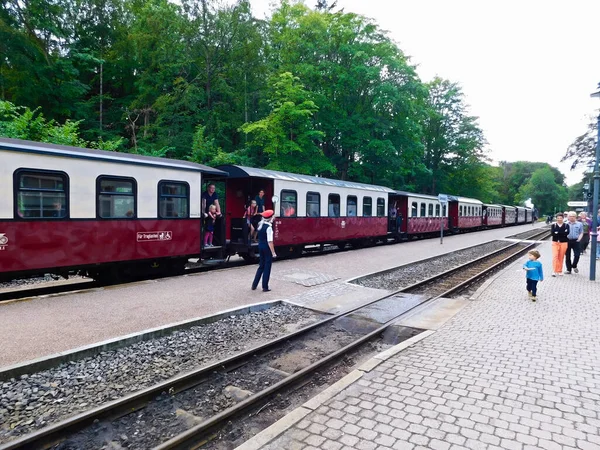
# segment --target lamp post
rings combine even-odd
[[[596,144],[596,148],[594,166],[594,176],[592,204],[592,228],[590,232],[591,245],[590,266],[590,280],[594,282],[596,274],[596,261],[595,257],[597,250],[597,244],[598,212],[598,198],[600,190],[600,175],[599,171],[600,151],[600,114],[598,117],[598,130],[597,128],[598,135]],[[599,91],[591,94],[591,97],[596,97],[600,98],[600,82],[598,86]]]

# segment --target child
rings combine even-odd
[[[246,209],[244,216],[245,219],[249,230],[249,234],[251,238],[253,238],[255,233],[255,228],[252,223],[252,218],[256,215],[258,214],[258,208],[256,200],[252,200],[250,204]]]
[[[524,264],[523,268],[526,272],[527,291],[533,302],[537,301],[536,300],[537,292],[537,285],[538,281],[543,281],[543,270],[541,262],[538,261],[541,255],[537,250],[532,250],[528,252],[528,256],[529,260]]]
[[[216,207],[214,204],[210,206],[205,220],[205,224],[204,247],[213,247],[214,226],[217,215],[216,211]]]

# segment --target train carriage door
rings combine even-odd
[[[402,219],[401,208],[401,198],[402,197],[390,194],[388,197],[388,232],[397,235],[401,232]]]
[[[449,224],[448,226],[451,231],[458,231],[459,227],[459,204],[458,200],[449,199],[448,206],[448,216]]]

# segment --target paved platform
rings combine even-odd
[[[218,270],[187,276],[169,278],[32,300],[0,305],[0,366],[5,366],[149,329],[259,302],[279,299],[310,306],[319,303],[337,311],[379,296],[382,292],[348,284],[344,280],[470,246],[533,229],[531,225],[518,226],[444,237],[444,244],[440,246],[439,239],[422,240],[274,262],[270,292],[250,291],[249,286],[256,270],[255,265]]]
[[[538,301],[534,304],[527,296],[522,265],[525,259],[510,266],[479,289],[468,305],[442,326],[429,331],[423,339],[413,338],[412,345],[402,344],[395,350],[371,360],[319,397],[313,399],[243,445],[238,449],[291,450],[452,449],[600,449],[600,282],[589,282],[589,256],[583,256],[579,265],[580,273],[551,278],[551,243],[544,243],[539,248],[547,278],[539,284]]]

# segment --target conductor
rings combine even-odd
[[[267,210],[262,213],[262,219],[259,223],[257,228],[258,232],[258,244],[260,260],[259,265],[252,286],[252,290],[256,290],[259,282],[262,276],[262,289],[264,293],[272,290],[269,287],[269,282],[272,263],[272,259],[277,256],[275,252],[273,241],[273,231],[271,222],[273,217],[274,211],[272,210]]]

